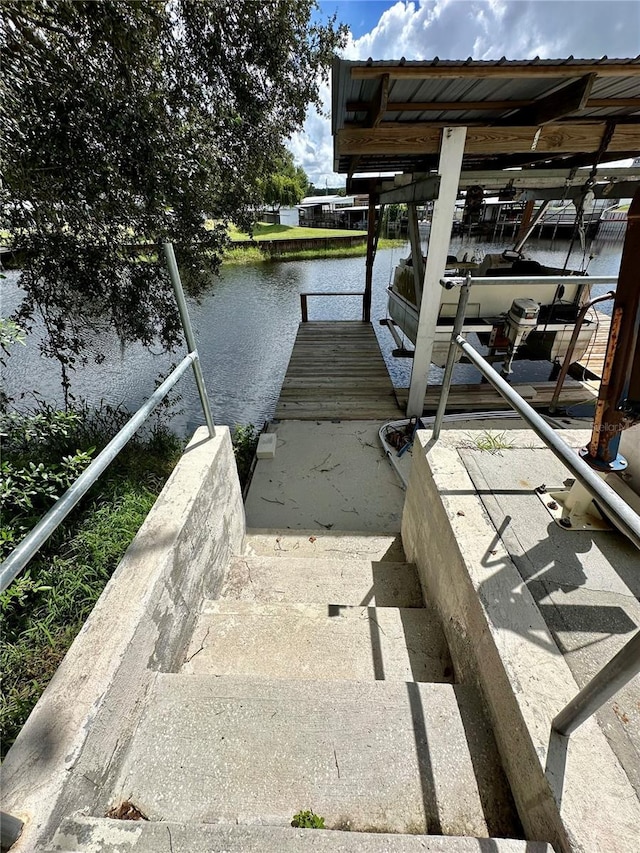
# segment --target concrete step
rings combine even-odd
[[[519,826],[492,735],[474,691],[467,686],[388,682],[318,682],[295,680],[157,674],[132,744],[121,766],[121,774],[112,791],[112,805],[128,800],[152,821],[175,821],[179,823],[260,824],[287,826],[299,810],[310,809],[325,818],[326,828],[395,833],[517,837]]]
[[[197,621],[182,669],[183,673],[215,675],[242,675],[260,677],[340,680],[453,681],[453,669],[445,638],[437,618],[428,609],[404,608],[351,607],[343,605],[245,602],[225,599],[205,602]]]
[[[190,824],[119,821],[78,815],[64,820],[48,853],[112,853],[125,850],[129,853],[388,853],[495,853],[553,853],[552,847],[544,843],[509,839],[491,839],[414,835],[399,835],[287,828],[274,826],[217,826],[209,824]]]
[[[337,531],[299,530],[273,530],[250,528],[247,532],[245,543],[245,554],[252,556],[257,555],[283,557],[317,557],[326,558],[401,562],[405,561],[400,534],[374,535],[367,533]]]
[[[374,560],[353,560],[342,561],[312,557],[290,557],[286,560],[272,556],[244,556],[233,559],[229,567],[220,598],[268,602],[285,601],[305,603],[324,603],[405,607],[423,607],[423,602],[419,579],[414,565],[402,562],[382,562]]]

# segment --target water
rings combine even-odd
[[[226,267],[199,302],[190,301],[189,307],[199,346],[200,356],[216,422],[224,424],[249,423],[260,425],[273,415],[300,319],[299,294],[303,291],[360,291],[364,288],[365,260],[358,258],[266,263],[249,266]],[[92,342],[89,365],[72,374],[72,393],[96,406],[102,400],[134,410],[154,391],[156,380],[165,376],[184,354],[153,352],[135,344],[122,348],[115,336],[103,331]],[[61,405],[63,398],[57,364],[40,356],[38,346],[42,331],[38,325],[25,346],[15,345],[3,373],[4,391],[20,405],[30,406],[33,390],[50,403]],[[398,260],[408,254],[407,249],[379,250],[374,268],[372,318],[387,366],[395,386],[409,386],[411,363],[391,356],[394,344],[388,331],[376,322],[386,315],[386,290]],[[193,378],[187,374],[177,387],[181,398],[171,417],[170,426],[182,435],[190,435],[204,420]],[[309,297],[309,319],[360,319],[361,300],[357,297]],[[597,254],[589,264],[590,274],[617,275],[622,247],[621,242],[593,244]],[[532,240],[526,249],[541,262],[563,266],[568,245],[567,241]],[[10,272],[0,284],[1,316],[8,316],[21,300],[18,273]],[[544,363],[516,362],[514,381],[547,379],[551,366]],[[451,251],[501,252],[505,245],[473,242],[459,237],[452,242]],[[470,366],[458,365],[454,376],[455,382],[477,382],[480,374]],[[573,252],[570,266],[579,267],[582,255],[580,249]],[[443,371],[432,367],[431,381],[438,381]],[[92,355],[105,354],[103,364],[92,364]],[[598,309],[611,313],[611,303],[603,303]],[[594,295],[608,288],[594,288]]]

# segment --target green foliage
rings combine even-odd
[[[325,829],[325,823],[324,818],[317,815],[311,810],[305,810],[297,813],[293,818],[291,822],[291,826],[300,828]]]
[[[508,449],[513,447],[513,442],[507,436],[505,432],[495,433],[489,430],[484,430],[479,437],[473,437],[470,441],[471,445],[479,450],[492,453],[496,453],[503,449]]]
[[[247,425],[236,425],[232,432],[232,442],[241,486],[243,489],[248,480],[259,437],[259,432],[253,424]]]
[[[16,343],[23,345],[25,344],[26,337],[24,332],[17,323],[9,319],[0,317],[0,347],[7,355],[11,346]],[[1,279],[5,276],[0,276]]]
[[[0,700],[0,732],[3,751],[7,751],[145,517],[178,458],[181,448],[180,442],[158,424],[146,438],[134,438],[80,504],[63,523],[13,583],[0,596],[0,613],[3,628],[0,646],[0,669],[4,675]],[[105,407],[94,413],[83,407],[60,413],[42,403],[34,413],[4,413],[1,418],[3,438],[2,483],[2,552],[5,557],[86,464],[95,451],[104,447],[127,416],[123,410]]]
[[[2,58],[0,174],[0,204],[10,249],[22,249],[23,269],[20,284],[28,293],[14,320],[27,329],[38,311],[44,318],[43,354],[59,359],[65,391],[69,385],[69,371],[86,360],[85,345],[94,328],[110,324],[123,341],[160,342],[169,349],[181,337],[178,317],[162,257],[142,264],[132,243],[156,246],[165,241],[174,242],[182,275],[190,292],[197,295],[219,266],[230,219],[247,228],[261,196],[258,181],[277,170],[283,141],[301,126],[309,103],[319,105],[319,83],[346,34],[332,19],[325,26],[315,23],[315,0],[264,0],[244,4],[223,0],[170,0],[166,3],[107,0],[97,3],[66,0],[5,0],[0,18],[0,54]],[[208,216],[218,223],[210,229],[203,226]]]
[[[292,155],[284,148],[281,155],[276,162],[274,171],[258,182],[264,201],[272,207],[278,209],[282,206],[294,206],[304,197],[308,186],[308,178],[303,168],[295,166]]]

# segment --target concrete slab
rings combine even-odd
[[[512,449],[494,455],[462,449],[460,454],[487,510],[520,573],[537,603],[579,686],[584,686],[628,641],[640,626],[640,553],[622,534],[564,530],[552,521],[543,503],[524,482],[534,481],[530,472],[535,472],[535,485],[540,481],[550,486],[561,484],[568,472],[549,450]],[[640,679],[639,675],[602,708],[596,717],[640,797]]]
[[[601,557],[610,555],[614,546],[598,541],[581,550],[573,542],[573,559],[559,547],[551,547],[545,508],[533,491],[540,479],[549,479],[544,469],[546,449],[535,454],[527,469],[515,471],[516,454],[536,448],[540,442],[531,431],[514,440],[513,447],[493,454],[481,450],[477,435],[446,431],[436,445],[423,433],[417,436],[424,452],[416,453],[403,516],[402,536],[408,558],[416,563],[427,598],[441,616],[458,678],[481,686],[523,824],[529,837],[550,840],[561,853],[627,853],[638,848],[640,804],[628,777],[595,719],[588,720],[567,740],[551,732],[552,719],[579,690],[573,674],[533,596],[532,583],[555,596],[584,593],[602,596],[600,615],[614,616],[607,631],[613,637],[634,613],[611,611],[634,588],[630,562],[613,560],[611,575],[604,574]],[[562,434],[573,447],[581,447],[589,435],[567,432]],[[496,480],[480,481],[485,460]],[[583,566],[582,560],[597,553],[597,566]],[[471,461],[480,458],[484,461],[475,465],[474,480],[470,475]],[[561,481],[568,475],[561,469],[550,473]],[[591,618],[588,630],[601,629],[601,623]],[[579,611],[565,610],[563,616],[578,615]],[[519,558],[526,582],[515,563]]]
[[[281,557],[245,556],[235,558],[230,564],[219,598],[268,602],[286,601],[305,603],[322,603],[356,605],[374,605],[380,607],[422,607],[424,602],[415,565],[402,562],[383,562],[372,560],[356,560],[342,561],[318,558],[290,558],[284,561]]]
[[[244,554],[252,556],[261,555],[281,558],[329,558],[342,561],[360,561],[364,559],[380,562],[405,562],[405,557],[400,534],[377,535],[365,532],[320,531],[316,530],[294,531],[283,529],[264,530],[249,529],[246,536]]]
[[[181,671],[192,674],[252,676],[256,677],[343,680],[377,680],[450,682],[453,678],[453,670],[445,638],[436,615],[425,609],[385,608],[319,604],[275,603],[218,600],[205,602],[195,628]]]
[[[395,832],[518,837],[518,824],[493,741],[474,690],[460,685],[381,682],[322,682],[158,674],[131,749],[121,767],[120,781],[112,788],[113,805],[128,799],[152,821],[289,825],[293,815],[308,807],[325,818],[327,828]]]
[[[553,853],[551,846],[544,843],[510,839],[496,839],[372,833],[251,826],[217,826],[209,824],[190,824],[115,821],[79,815],[65,820],[55,839],[55,844],[46,853],[166,853],[308,853],[404,853]]]
[[[277,433],[278,449],[275,459],[258,459],[246,501],[247,523],[249,527],[355,531],[369,531],[377,533],[399,532],[404,495],[402,486],[385,457],[378,440],[379,422],[367,421],[323,422],[307,421],[283,421],[269,426],[269,431]]]

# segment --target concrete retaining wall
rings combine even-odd
[[[551,734],[551,722],[556,714],[579,690],[535,603],[487,515],[457,451],[453,432],[427,451],[428,434],[420,431],[413,452],[412,470],[403,514],[402,537],[407,559],[417,563],[427,602],[439,610],[459,680],[477,684],[485,699],[503,761],[525,831],[530,839],[551,842],[561,853],[628,853],[637,847],[640,808],[633,789],[594,719],[588,721],[568,740]],[[457,438],[469,444],[469,432]]]
[[[310,237],[275,240],[251,240],[235,241],[229,245],[229,249],[257,247],[265,254],[274,257],[282,254],[310,250],[321,251],[327,249],[340,248],[366,245],[367,236],[365,231],[361,236]]]
[[[21,839],[13,849],[23,851],[41,849],[51,837],[63,815],[86,807],[94,814],[103,814],[110,804],[103,801],[142,710],[153,670],[168,671],[178,670],[202,598],[216,595],[231,555],[241,552],[245,530],[244,510],[228,428],[218,426],[215,438],[209,440],[206,427],[197,431],[154,506],[6,758],[3,768],[3,809],[27,822]]]

